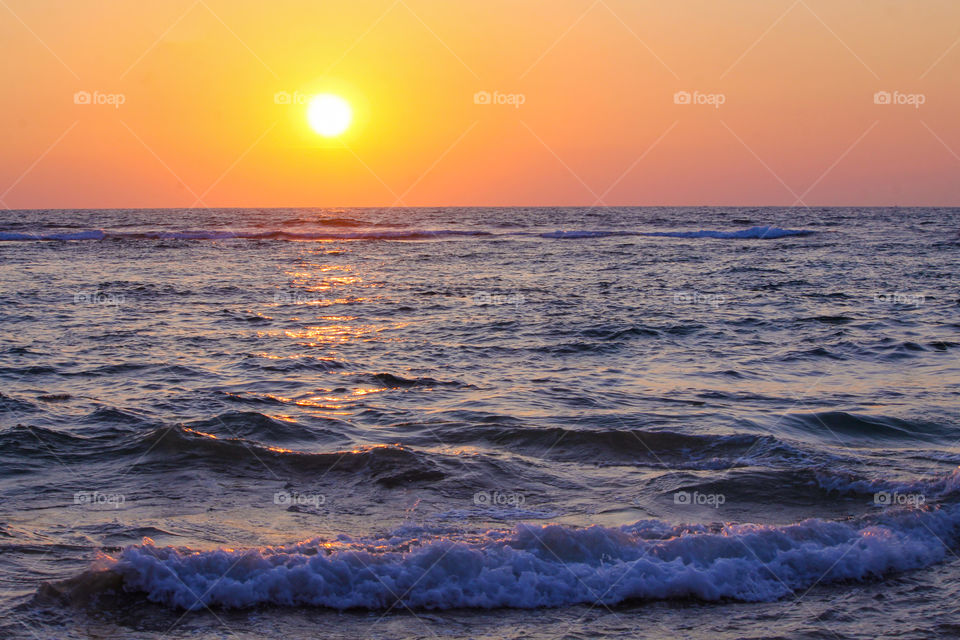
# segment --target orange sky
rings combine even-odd
[[[362,0],[323,1],[179,0],[1,0],[0,4],[3,152],[0,156],[0,202],[8,208],[71,207],[486,205],[955,205],[960,203],[960,3],[955,0]],[[276,104],[278,91],[304,97],[321,92],[340,94],[352,103],[356,119],[346,135],[327,141],[309,130],[303,104]],[[475,104],[480,91],[517,96],[501,99],[524,104]],[[86,91],[106,104],[75,104],[77,91]],[[675,93],[684,91],[705,104],[676,104]],[[875,104],[879,90],[904,104]]]

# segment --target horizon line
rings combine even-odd
[[[204,211],[229,209],[242,210],[252,210],[315,209],[322,210],[343,209],[362,210],[385,209],[408,210],[431,209],[584,209],[593,210],[616,209],[692,209],[696,208],[729,209],[755,208],[760,209],[792,209],[801,210],[824,209],[960,209],[960,204],[940,205],[897,204],[893,205],[769,205],[753,204],[731,205],[606,205],[599,206],[581,205],[561,205],[540,204],[536,205],[418,205],[414,206],[372,205],[328,205],[246,206],[212,206],[200,207],[154,206],[146,207],[128,206],[92,207],[6,207],[5,212],[38,211],[127,211],[131,210],[144,211]]]

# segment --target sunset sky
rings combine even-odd
[[[3,147],[0,157],[0,203],[8,208],[530,205],[956,205],[960,199],[960,4],[954,0],[656,0],[352,0],[348,2],[221,0],[1,0]],[[344,134],[326,139],[309,128],[304,100],[319,93],[339,95],[351,105],[354,119]]]

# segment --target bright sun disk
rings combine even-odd
[[[309,103],[307,111],[308,122],[313,130],[321,135],[329,137],[340,135],[348,128],[352,119],[352,111],[348,102],[341,97],[330,94],[323,94],[313,97]]]

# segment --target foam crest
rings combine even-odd
[[[809,230],[798,230],[786,229],[770,226],[755,226],[744,230],[730,231],[704,230],[684,232],[656,232],[643,234],[649,236],[684,238],[744,239],[772,239],[793,236],[811,235],[816,232]]]
[[[242,608],[266,604],[291,606],[306,605],[345,609],[384,609],[394,606],[431,609],[520,607],[533,608],[600,602],[610,605],[633,599],[695,598],[706,601],[729,599],[750,602],[774,600],[820,583],[868,579],[925,566],[943,559],[958,538],[960,511],[956,505],[928,510],[891,509],[874,516],[848,521],[807,520],[789,525],[672,526],[661,521],[645,521],[621,528],[518,525],[512,532],[490,531],[479,535],[456,537],[394,537],[369,540],[312,541],[289,547],[198,552],[149,544],[129,547],[105,569],[120,576],[126,591],[142,592],[151,600],[176,608],[197,609],[207,606]]]
[[[960,490],[960,467],[952,472],[933,481],[907,480],[894,481],[881,479],[865,479],[846,473],[840,473],[828,471],[821,471],[816,473],[816,480],[819,486],[828,491],[835,491],[841,494],[862,494],[881,493],[923,496],[925,500],[950,496]]]

